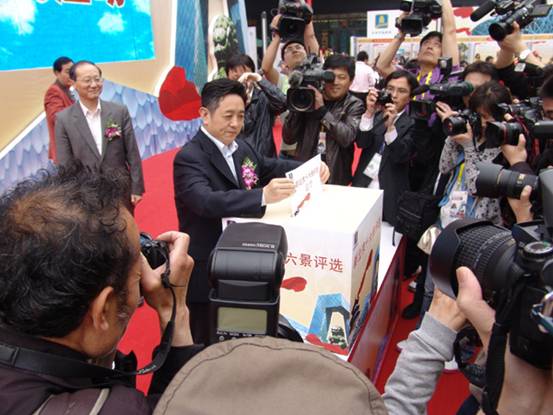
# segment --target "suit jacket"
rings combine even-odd
[[[47,90],[44,99],[44,108],[46,115],[49,137],[49,142],[48,157],[55,162],[57,162],[55,141],[55,128],[56,116],[59,112],[72,105],[74,102],[71,98],[61,87],[58,82],[54,82]]]
[[[263,157],[246,141],[237,138],[238,148],[233,155],[235,170],[238,177],[238,184],[234,178],[225,159],[215,144],[200,130],[195,137],[178,152],[174,160],[174,180],[175,200],[179,223],[179,230],[188,234],[191,239],[189,251],[195,262],[188,292],[188,302],[207,302],[209,290],[207,278],[207,261],[212,250],[215,246],[222,231],[221,218],[226,217],[239,216],[262,217],[266,209],[262,206],[262,187],[275,177],[283,177],[286,172],[302,164],[295,161],[275,159]],[[259,180],[255,188],[246,191],[241,175],[241,165],[247,157],[256,165],[255,170]]]
[[[411,131],[414,123],[406,111],[397,119],[395,125],[398,137],[390,144],[384,146],[379,172],[379,183],[384,192],[383,213],[384,220],[395,226],[396,221],[398,197],[405,191],[409,189],[408,162],[414,152],[414,146],[411,136]],[[381,112],[375,115],[373,130],[365,131],[358,131],[356,139],[357,146],[363,149],[352,183],[355,187],[368,187],[372,179],[363,173],[372,158],[384,142],[384,136],[386,131]]]
[[[144,193],[144,183],[141,159],[129,113],[126,107],[118,104],[101,100],[101,117],[102,133],[106,130],[109,123],[115,123],[121,128],[122,136],[114,138],[110,141],[103,134],[103,143],[102,156],[100,154],[81,107],[78,102],[58,114],[56,125],[56,144],[59,164],[64,165],[76,160],[95,171],[103,171],[107,169],[122,169],[130,175],[132,194],[140,195]]]

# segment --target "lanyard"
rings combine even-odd
[[[424,83],[425,85],[429,85],[432,79],[433,71],[432,69],[429,73],[427,73],[425,82]],[[417,74],[417,80],[419,83],[420,85],[421,76],[422,78],[422,73],[419,72],[418,76]],[[425,92],[419,97],[422,99],[423,99],[426,94],[426,92]],[[417,98],[416,95],[413,99],[414,101],[418,99]]]

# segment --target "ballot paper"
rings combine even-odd
[[[295,185],[295,192],[290,198],[292,216],[296,216],[308,205],[316,204],[316,200],[322,191],[322,184],[320,179],[321,159],[320,153],[297,168],[291,171],[286,173],[286,177],[292,180]]]

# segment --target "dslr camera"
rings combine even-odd
[[[278,6],[278,12],[281,16],[278,26],[278,31],[283,42],[286,42],[293,39],[303,41],[305,28],[307,24],[311,22],[313,13],[313,8],[303,0],[280,0]]]
[[[515,22],[519,25],[521,29],[529,25],[536,18],[547,16],[551,8],[551,5],[545,4],[545,0],[488,0],[471,14],[471,20],[478,21],[493,10],[498,17],[496,21],[489,26],[489,33],[492,38],[497,41],[501,41],[508,35],[512,33],[514,29],[513,25]]]
[[[425,28],[427,27],[431,20],[440,18],[442,14],[442,8],[441,3],[437,0],[402,0],[400,3],[400,10],[409,13],[409,15],[405,17],[395,26],[407,35],[416,36],[420,35]]]
[[[322,65],[316,55],[310,55],[303,64],[296,68],[289,76],[289,88],[287,94],[287,104],[290,109],[297,112],[310,112],[314,110],[315,100],[315,92],[307,86],[312,86],[322,91],[325,82],[334,82],[335,76],[334,72],[330,70],[323,70]]]
[[[496,310],[496,321],[490,342],[488,363],[496,364],[505,351],[497,345],[506,342],[509,333],[510,352],[538,368],[550,370],[553,356],[553,331],[551,316],[553,296],[553,247],[552,239],[553,201],[553,168],[539,174],[539,184],[543,205],[544,219],[514,225],[512,231],[483,220],[465,219],[456,221],[446,227],[438,237],[430,255],[429,270],[437,287],[449,296],[455,297],[458,292],[456,269],[461,266],[467,266],[474,272],[481,286],[484,299]],[[512,178],[514,173],[501,174],[485,185],[494,189],[495,194],[513,195],[526,182],[537,187],[536,179]],[[477,184],[479,196],[482,189],[482,179]]]
[[[232,223],[227,226],[210,256],[208,266],[208,276],[211,288],[209,295],[209,313],[210,319],[209,340],[210,344],[230,339],[257,336],[266,336],[281,337],[301,342],[301,336],[289,324],[284,317],[279,316],[280,288],[285,271],[285,262],[287,254],[287,238],[284,229],[280,226],[254,222],[248,223]]]
[[[457,115],[451,116],[444,120],[442,126],[444,134],[448,136],[453,136],[466,133],[467,129],[466,124],[468,122],[472,129],[475,137],[479,135],[481,127],[481,119],[478,113],[472,111],[468,109],[465,109]]]
[[[435,111],[435,102],[440,101],[448,103],[452,109],[458,108],[461,104],[461,98],[473,92],[474,88],[470,83],[464,81],[460,82],[450,82],[449,77],[460,75],[462,71],[452,72],[452,58],[440,57],[438,61],[438,65],[442,74],[444,74],[442,81],[438,84],[424,85],[417,88],[412,95],[417,95],[428,92],[432,94],[434,98],[428,99],[419,99],[411,101],[409,105],[409,115],[414,119],[427,121]]]
[[[391,95],[387,90],[383,89],[378,91],[378,94],[376,102],[378,104],[384,106],[387,104],[389,104],[393,103],[393,100]]]

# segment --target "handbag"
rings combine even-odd
[[[435,195],[431,195],[417,192],[405,191],[400,196],[398,200],[398,209],[396,221],[395,230],[413,241],[418,241],[426,229],[436,222],[440,211],[439,202],[442,197]]]

